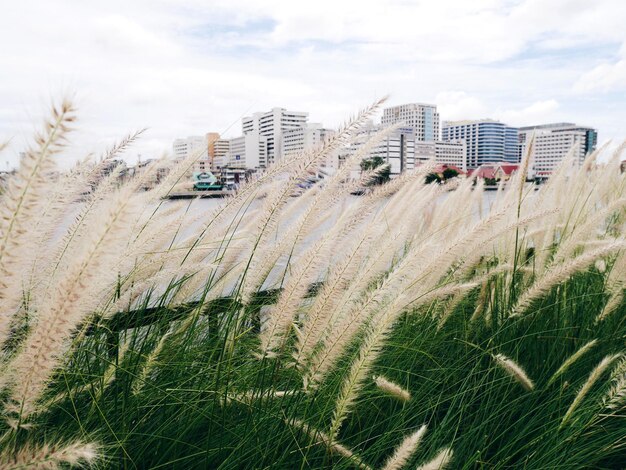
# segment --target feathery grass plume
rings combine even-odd
[[[386,462],[382,470],[399,470],[406,464],[416,451],[427,429],[427,425],[422,425],[418,430],[404,438],[403,440]]]
[[[525,372],[522,367],[509,358],[502,354],[492,355],[492,356],[497,365],[505,371],[509,375],[519,383],[525,390],[530,391],[534,390],[534,385],[532,381]]]
[[[57,284],[49,299],[40,305],[38,311],[38,320],[23,342],[18,353],[9,364],[9,379],[12,386],[11,400],[16,406],[20,421],[24,420],[37,411],[37,402],[68,346],[67,339],[86,318],[91,315],[98,299],[94,294],[101,289],[100,284],[105,286],[112,285],[117,278],[114,266],[118,242],[126,234],[129,223],[128,216],[134,201],[132,197],[134,186],[128,186],[105,205],[105,213],[100,225],[83,244]]]
[[[86,444],[80,442],[76,442],[71,444],[58,444],[28,445],[11,454],[7,449],[0,451],[0,470],[19,469],[57,469],[66,468],[66,464],[72,467],[90,466],[96,463],[99,457],[99,451],[98,446],[92,443]]]
[[[344,457],[351,461],[360,468],[366,470],[371,469],[362,459],[351,450],[336,441],[320,430],[316,429],[309,425],[298,419],[294,419],[286,422],[290,425],[304,432],[316,444],[324,444],[331,452]]]
[[[442,470],[446,468],[450,463],[452,459],[453,453],[452,448],[442,448],[438,453],[433,459],[425,464],[418,467],[417,466],[417,470]]]
[[[603,403],[606,408],[616,411],[626,408],[626,358],[623,358],[615,368],[612,373],[611,376],[613,384],[603,399]]]
[[[392,382],[381,376],[374,376],[373,379],[377,387],[384,392],[389,395],[403,402],[408,402],[411,398],[410,392],[393,382]]]
[[[617,255],[612,267],[607,277],[606,284],[609,295],[609,298],[601,313],[596,318],[596,323],[601,322],[615,312],[622,303],[624,299],[624,290],[626,286],[626,252],[622,251],[617,254]]]
[[[335,439],[343,423],[353,407],[364,384],[365,379],[379,355],[392,326],[402,311],[395,309],[396,303],[392,302],[383,308],[381,312],[373,316],[369,316],[370,320],[356,358],[352,362],[348,373],[343,382],[339,395],[336,400],[329,435]]]
[[[65,100],[58,107],[52,106],[51,119],[45,122],[43,133],[38,133],[35,137],[36,147],[28,149],[22,156],[17,173],[10,178],[5,192],[0,201],[0,304],[4,313],[0,316],[0,348],[9,337],[13,312],[1,305],[2,299],[6,298],[9,290],[20,289],[20,266],[16,263],[24,253],[22,249],[22,236],[29,230],[29,222],[38,215],[38,206],[43,203],[46,190],[52,183],[45,174],[55,169],[54,155],[61,151],[65,143],[70,124],[75,121],[75,109],[69,101]]]
[[[560,427],[561,428],[568,422],[574,412],[578,407],[587,394],[593,386],[611,364],[623,355],[620,354],[611,355],[605,356],[600,362],[592,371],[586,381],[581,388],[565,414],[561,422]]]
[[[608,245],[583,254],[565,263],[553,267],[542,276],[521,295],[517,301],[516,305],[512,308],[510,318],[520,316],[530,305],[534,301],[547,293],[555,286],[567,280],[575,273],[587,268],[598,259],[611,254],[621,249],[626,248],[626,242],[619,240]]]
[[[259,261],[255,259],[250,265],[250,273],[246,278],[243,289],[243,302],[245,303],[266,278],[280,256],[288,249],[292,250],[295,246],[306,234],[312,224],[319,224],[319,218],[323,210],[327,210],[332,204],[338,202],[340,197],[348,194],[359,187],[359,183],[347,184],[341,184],[349,177],[352,167],[361,160],[398,126],[393,126],[375,134],[350,157],[341,166],[325,183],[323,187],[313,198],[308,207],[295,223],[291,224],[291,228],[281,236],[278,242],[270,252]],[[303,200],[312,191],[308,191],[298,199]]]
[[[585,344],[569,357],[565,360],[558,370],[554,373],[546,385],[551,385],[558,378],[573,364],[581,357],[590,350],[597,344],[597,339],[593,339]]]
[[[626,198],[621,198],[611,202],[605,207],[592,213],[588,219],[583,223],[575,226],[572,230],[569,237],[564,241],[560,243],[551,263],[556,263],[573,257],[575,250],[591,237],[589,236],[597,231],[599,227],[603,226],[604,221],[618,211],[622,211],[626,205]]]

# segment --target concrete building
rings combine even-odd
[[[439,164],[457,167],[463,171],[467,171],[466,158],[466,146],[464,141],[444,142],[446,141],[437,141],[433,142],[415,142],[415,165],[422,164],[432,160]]]
[[[198,159],[196,160],[194,171],[198,171],[203,172],[211,169],[211,160],[208,153],[209,133],[205,136],[190,136],[186,138],[182,138],[176,139],[173,143],[174,160],[181,161],[188,157],[193,156]]]
[[[384,109],[381,124],[385,127],[393,124],[402,123],[407,127],[412,127],[415,131],[415,139],[417,142],[428,141],[435,141],[440,140],[440,119],[436,105],[417,103],[412,103],[386,108]]]
[[[518,152],[520,158],[526,153],[528,143],[534,133],[535,141],[530,161],[531,174],[535,177],[541,179],[547,179],[570,151],[574,152],[573,158],[580,164],[588,154],[594,151],[597,145],[597,130],[587,127],[579,126],[572,123],[555,123],[542,125],[523,127],[519,129]]]
[[[267,160],[267,137],[261,136],[255,131],[251,131],[242,136],[230,139],[229,142],[229,149],[223,160],[216,164],[216,168],[227,167],[248,170],[257,170],[264,167],[263,166]]]
[[[473,169],[485,164],[502,162],[515,163],[519,162],[518,141],[518,129],[497,121],[485,119],[487,120],[443,122],[442,139],[448,142],[465,141],[467,155],[466,164],[466,169]]]
[[[384,161],[390,165],[391,172],[391,176],[394,177],[405,171],[410,170],[415,168],[415,136],[413,128],[401,128],[389,135],[369,152],[364,158],[381,157]],[[363,127],[351,145],[339,156],[340,164],[353,155],[378,132],[384,127],[371,124]]]
[[[216,163],[220,163],[221,167],[225,161],[225,157],[230,147],[229,139],[222,139],[219,133],[211,132],[206,135],[207,139],[208,149],[207,153],[210,167],[212,169],[216,169]]]
[[[242,118],[242,130],[244,135],[258,133],[259,137],[266,137],[266,151],[264,152],[263,159],[259,161],[259,166],[263,169],[281,158],[283,154],[283,132],[305,126],[308,119],[308,113],[303,112],[289,111],[283,108],[274,108],[268,112],[262,113],[256,113],[249,117]]]
[[[335,134],[335,130],[324,128],[320,123],[308,123],[304,126],[284,131],[282,139],[283,139],[282,150],[284,156],[287,156],[310,151],[315,148],[321,146],[326,139]],[[322,166],[334,169],[338,168],[338,152],[332,152],[328,157],[326,161],[322,163]]]
[[[199,156],[199,159],[208,159],[207,138],[206,136],[188,136],[190,137],[176,139],[173,143],[173,152],[175,160],[181,160],[193,155]]]

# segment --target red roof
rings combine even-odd
[[[492,166],[488,165],[484,165],[476,169],[470,171],[470,175],[477,178],[488,178],[493,179],[496,177],[497,167]]]
[[[453,170],[457,172],[460,176],[466,173],[461,169],[454,165],[443,164],[439,164],[434,168],[433,172],[436,173],[442,173],[447,169]]]
[[[500,167],[506,175],[509,175],[520,168],[518,164],[501,164]]]
[[[519,165],[515,164],[493,164],[489,165],[484,165],[468,172],[468,176],[474,176],[477,178],[483,178],[496,179],[497,177],[498,170],[502,170],[503,173],[508,176],[519,169]]]

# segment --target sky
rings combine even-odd
[[[173,139],[215,131],[229,137],[241,134],[241,116],[278,107],[309,112],[309,120],[333,128],[379,97],[389,95],[389,105],[417,102],[438,104],[442,120],[494,118],[515,126],[567,121],[598,128],[600,142],[626,139],[626,2],[622,0],[302,0],[106,0],[4,0],[0,22],[0,142],[10,139],[10,148],[0,155],[0,170],[15,163],[19,151],[26,146],[52,103],[70,95],[78,108],[78,120],[70,137],[72,147],[59,158],[63,165],[90,153],[96,155],[129,133],[145,127],[149,130],[125,156],[129,161],[157,157],[170,150]]]

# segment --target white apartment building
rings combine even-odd
[[[570,151],[574,152],[573,159],[580,164],[588,154],[596,150],[597,140],[597,131],[593,128],[578,126],[572,123],[556,123],[524,127],[519,129],[519,157],[526,153],[528,143],[532,135],[536,135],[531,156],[531,172],[536,178],[547,179]]]
[[[386,108],[384,109],[381,124],[386,127],[393,124],[402,123],[407,127],[412,127],[415,131],[415,140],[419,142],[426,141],[435,141],[440,140],[440,119],[436,105],[420,103],[412,103]]]
[[[453,165],[466,172],[467,170],[466,146],[464,141],[455,141],[451,142],[439,141],[434,142],[415,142],[415,165],[422,164],[432,160],[439,164]]]
[[[173,143],[173,152],[175,160],[181,160],[193,155],[198,157],[198,160],[208,160],[207,136],[188,136],[190,137],[176,139]]]
[[[256,113],[249,117],[242,118],[242,130],[244,135],[257,132],[260,137],[266,137],[266,150],[262,158],[259,162],[260,168],[265,168],[269,165],[282,158],[283,152],[283,133],[289,130],[305,126],[308,119],[308,113],[293,111],[289,111],[283,108],[274,108],[268,112],[262,113]]]
[[[391,176],[394,177],[405,171],[410,170],[415,168],[415,137],[413,128],[401,128],[389,135],[381,142],[368,152],[370,153],[363,158],[381,157],[384,161],[390,165],[391,172]],[[339,157],[342,162],[354,154],[378,132],[384,127],[371,124],[362,129],[352,143]]]
[[[223,164],[219,165],[218,168],[226,166],[233,168],[251,170],[257,170],[262,168],[262,162],[267,161],[267,137],[259,136],[258,132],[248,132],[247,134],[229,140],[229,150],[225,155]]]
[[[283,134],[283,142],[282,147],[283,155],[287,156],[309,151],[317,147],[321,146],[326,139],[335,134],[335,130],[324,128],[320,123],[307,123],[305,126],[287,130]],[[332,152],[328,157],[326,162],[321,163],[323,167],[338,169],[338,152]]]

